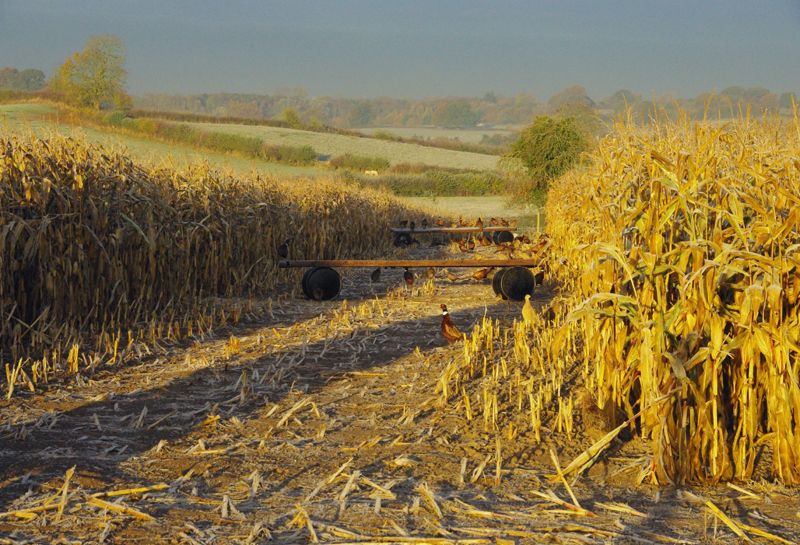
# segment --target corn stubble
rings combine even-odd
[[[465,418],[499,434],[526,415],[535,441],[540,440],[542,409],[547,402],[558,411],[554,424],[566,438],[571,432],[571,421],[565,416],[574,403],[563,381],[572,361],[581,367],[583,382],[597,406],[614,420],[610,424],[632,423],[653,449],[649,477],[656,483],[710,482],[753,477],[758,459],[770,461],[773,478],[788,484],[800,483],[800,177],[800,122],[796,113],[792,121],[744,118],[723,124],[688,121],[656,123],[645,129],[621,122],[600,144],[586,167],[555,181],[546,203],[552,246],[550,269],[564,296],[527,326],[518,323],[506,331],[487,321],[477,327],[464,348],[464,360],[451,362],[438,383],[442,398],[463,408]],[[625,425],[603,437],[606,445]]]
[[[98,361],[114,365],[138,340],[151,343],[201,334],[213,326],[238,321],[247,304],[222,309],[215,299],[273,295],[279,282],[297,282],[297,273],[278,273],[276,247],[291,237],[291,256],[329,258],[371,255],[389,247],[386,230],[410,212],[387,195],[362,189],[344,189],[327,180],[293,184],[269,179],[238,180],[200,166],[183,172],[167,169],[146,170],[116,151],[57,136],[42,139],[0,138],[0,326],[0,361],[4,363],[9,398],[18,383],[32,390],[55,372],[77,373]]]

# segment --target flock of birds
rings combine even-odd
[[[476,227],[482,229],[485,225],[483,220],[480,216],[476,221],[471,223],[464,220],[462,216],[455,221],[448,222],[441,218],[434,219],[433,226],[441,228],[450,227],[450,228],[465,227]],[[517,226],[516,220],[507,220],[503,218],[497,218],[491,217],[488,226],[497,227],[507,227],[514,230]],[[416,230],[418,224],[413,220],[402,220],[398,223],[400,228],[407,228],[412,231]],[[427,229],[430,225],[427,218],[423,218],[419,224],[422,229]]]

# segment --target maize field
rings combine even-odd
[[[608,418],[610,432],[584,453],[564,473],[581,470],[624,428],[630,428],[649,444],[651,459],[639,478],[661,484],[702,483],[751,479],[758,464],[769,464],[771,477],[786,484],[800,483],[800,158],[800,121],[796,115],[793,121],[746,118],[723,124],[698,122],[656,123],[645,129],[621,122],[593,153],[587,167],[565,175],[552,186],[546,207],[553,247],[550,268],[563,293],[560,303],[537,315],[538,323],[503,329],[487,320],[477,327],[461,361],[453,361],[441,375],[439,395],[463,408],[466,420],[476,419],[487,431],[512,437],[515,429],[528,428],[538,442],[543,406],[550,403],[555,413],[552,426],[569,437],[575,393],[566,384],[579,374],[595,408]]]
[[[238,180],[200,166],[183,173],[167,170],[145,170],[120,153],[61,136],[44,139],[0,138],[0,268],[4,271],[0,279],[0,359],[4,364],[9,397],[16,382],[32,390],[58,372],[78,373],[87,367],[118,364],[139,343],[186,338],[209,330],[213,325],[237,320],[249,308],[245,303],[224,309],[213,306],[214,299],[274,296],[279,282],[276,248],[288,239],[292,256],[312,255],[324,258],[372,256],[391,245],[385,231],[410,210],[379,192],[343,189],[328,181],[315,179],[312,192],[305,183],[280,182],[273,179]]]

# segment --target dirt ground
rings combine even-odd
[[[470,279],[471,269],[450,271],[468,278],[453,282],[440,273],[433,288],[423,288],[425,270],[410,295],[403,290],[402,270],[384,270],[379,284],[370,283],[368,271],[348,270],[340,300],[318,303],[287,296],[273,302],[271,314],[128,365],[65,383],[34,396],[22,394],[0,404],[0,543],[183,543],[187,544],[280,543],[632,543],[732,543],[740,539],[704,503],[708,500],[737,522],[774,534],[769,540],[751,529],[746,532],[756,542],[800,543],[800,492],[763,481],[703,489],[660,488],[635,482],[647,462],[645,446],[634,440],[616,444],[591,470],[571,483],[575,502],[565,486],[548,478],[554,472],[548,449],[555,450],[563,467],[600,435],[584,412],[577,414],[574,438],[546,432],[541,445],[534,446],[524,433],[504,447],[498,476],[493,435],[484,435],[451,408],[440,406],[435,390],[442,368],[464,350],[459,344],[448,346],[440,334],[440,303],[447,304],[457,325],[465,332],[485,315],[509,323],[520,314],[521,303],[504,303],[495,297],[489,283]],[[536,306],[546,305],[553,288],[545,284],[533,298]]]

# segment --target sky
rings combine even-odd
[[[89,36],[108,32],[121,38],[127,49],[128,88],[131,94],[229,92],[268,94],[287,87],[302,87],[312,96],[376,97],[481,96],[489,91],[508,96],[524,92],[544,99],[569,85],[582,84],[596,100],[624,87],[648,96],[666,94],[687,97],[733,85],[767,87],[777,92],[800,92],[800,0],[559,0],[555,1],[379,0],[270,1],[266,0],[0,0],[0,67],[39,68],[49,76],[70,53],[81,49]]]

